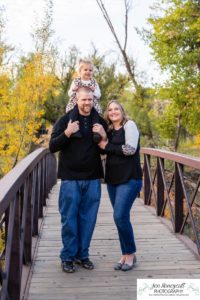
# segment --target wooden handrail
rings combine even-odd
[[[200,171],[199,173],[197,182],[191,197],[190,198],[186,186],[186,176],[184,172],[184,167],[186,166],[199,171],[200,169],[200,159],[196,157],[167,151],[158,149],[146,148],[142,148],[140,153],[144,155],[144,162],[143,171],[144,175],[143,196],[145,205],[151,205],[153,201],[156,208],[156,212],[158,216],[164,216],[166,207],[168,207],[173,228],[175,233],[182,233],[186,225],[189,217],[198,253],[200,256],[200,247],[199,230],[194,217],[193,209],[196,209],[195,198],[198,192],[200,184]],[[164,168],[165,160],[173,162],[174,166],[173,174],[171,180],[167,180],[166,175],[167,171]],[[157,164],[152,167],[151,164],[151,157],[156,158]]]
[[[174,152],[172,152],[165,150],[149,148],[141,148],[141,151],[140,151],[142,154],[149,155],[166,159],[182,164],[186,166],[187,166],[200,170],[200,158]]]
[[[54,155],[50,153],[48,149],[41,148],[36,150],[22,160],[6,175],[0,180],[0,212],[1,228],[5,235],[5,248],[1,256],[0,266],[1,294],[1,300],[20,300],[23,294],[22,286],[25,287],[24,281],[28,280],[23,275],[23,266],[28,265],[30,266],[32,258],[32,237],[38,235],[38,220],[43,217],[43,208],[46,204],[46,199],[50,190],[56,182],[56,160]]]
[[[5,249],[1,255],[0,264],[1,299],[20,300],[23,294],[22,283],[23,265],[30,265],[32,257],[32,237],[38,235],[38,219],[43,217],[43,208],[46,204],[46,199],[51,188],[56,182],[56,158],[46,149],[39,148],[22,160],[16,167],[0,180],[0,223],[5,235]],[[200,170],[200,159],[189,156],[158,149],[142,148],[141,152],[144,156],[144,203],[149,206],[154,198],[156,208],[157,216],[164,216],[165,210],[168,205],[169,208],[171,221],[175,232],[182,233],[189,216],[194,234],[199,255],[200,253],[200,244],[198,232],[194,219],[193,212],[194,203],[200,184],[200,175],[191,199],[188,195],[184,180],[184,166],[188,166],[196,170]],[[174,162],[174,173],[170,183],[167,183],[164,165],[165,160],[169,160]],[[157,161],[156,169],[152,177],[151,156],[155,157]],[[174,199],[172,199],[171,191],[174,183]],[[183,204],[188,208],[186,214],[184,214]],[[4,257],[5,263],[1,262]],[[174,200],[174,208],[172,203]]]

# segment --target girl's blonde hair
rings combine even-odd
[[[121,125],[124,125],[128,120],[129,119],[122,105],[116,100],[112,100],[108,102],[104,115],[104,117],[108,125],[108,129],[111,130],[113,129],[113,125],[108,116],[109,108],[109,106],[113,103],[115,103],[119,108],[122,114],[122,118]]]
[[[78,72],[80,72],[81,68],[84,66],[82,65],[88,64],[92,66],[93,69],[94,67],[92,61],[89,59],[80,59],[78,65]]]

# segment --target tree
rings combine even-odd
[[[32,35],[31,33],[34,43],[35,41],[35,48],[36,52],[44,53],[52,47],[51,40],[52,35],[53,37],[54,31],[52,28],[53,16],[52,18],[53,12],[53,1],[51,0],[45,0],[46,4],[44,13],[44,17],[39,24],[35,24],[34,29]]]
[[[4,10],[1,6],[0,8],[0,71],[2,72],[4,65],[5,67],[8,63],[10,58],[9,55],[14,49],[15,48],[5,42],[4,39],[4,34],[5,26],[6,22],[3,13],[4,15]]]
[[[57,64],[59,67],[57,76],[55,73],[56,79],[53,89],[49,90],[47,100],[44,104],[45,113],[44,117],[51,123],[55,123],[58,117],[59,117],[65,113],[66,106],[69,99],[68,92],[69,89],[72,81],[76,73],[76,63],[78,58],[79,50],[74,46],[69,49],[68,53],[65,53],[63,57],[58,57],[57,62]]]
[[[15,166],[18,161],[30,152],[32,143],[37,142],[36,134],[41,124],[41,118],[44,114],[44,102],[46,101],[49,90],[55,86],[56,79],[52,71],[51,57],[44,47],[34,53],[29,53],[26,57],[22,57],[20,63],[17,63],[17,67],[13,77],[10,76],[11,66],[5,67],[6,54],[9,48],[0,38],[0,48],[3,49],[1,58],[0,71],[0,102],[1,106],[0,119],[0,158],[0,175],[2,176]],[[42,45],[48,45],[43,43]]]
[[[10,104],[11,90],[13,85],[13,81],[11,77],[11,75],[8,69],[8,65],[10,54],[15,49],[9,45],[4,41],[4,38],[5,20],[3,15],[4,11],[0,6],[0,104],[1,108],[0,115],[0,177],[6,172],[10,169],[8,168],[7,167],[7,157],[4,157],[4,153],[8,150],[8,143],[9,139],[8,139],[6,127],[7,127],[7,121],[10,117],[9,102]]]
[[[169,70],[172,72],[190,67],[195,72],[200,72],[200,59],[199,55],[200,49],[199,33],[200,17],[200,2],[196,0],[163,0],[155,6],[156,11],[161,13],[161,17],[160,15],[149,18],[149,22],[152,26],[152,31],[150,32],[146,31],[146,36],[153,51],[154,56],[156,60],[160,64],[161,68]]]
[[[142,87],[138,82],[136,78],[135,67],[135,63],[133,59],[129,56],[127,52],[128,34],[128,29],[129,13],[131,9],[132,4],[132,0],[123,0],[125,11],[125,15],[124,36],[124,41],[123,46],[117,34],[113,24],[107,10],[104,5],[102,0],[96,0],[97,3],[106,21],[111,32],[115,39],[117,45],[122,55],[123,60],[129,77],[133,84],[135,89],[135,97],[141,100],[142,98]]]
[[[136,79],[134,61],[130,59],[130,58],[127,53],[127,49],[128,35],[128,26],[129,16],[129,12],[131,8],[131,1],[129,0],[123,0],[124,4],[125,12],[125,23],[124,28],[125,32],[124,37],[124,44],[122,45],[119,38],[118,37],[115,29],[109,15],[107,10],[106,10],[105,6],[101,0],[96,0],[97,3],[108,25],[110,30],[114,37],[118,47],[122,55],[125,65],[126,68],[130,78],[133,83],[136,90],[137,91],[139,87],[139,85]]]
[[[132,7],[132,0],[122,0],[124,5],[125,13],[124,36],[124,42],[122,43],[119,38],[116,31],[111,19],[105,6],[102,0],[96,0],[99,7],[114,38],[122,56],[124,63],[129,79],[132,84],[134,88],[131,99],[131,105],[130,109],[134,110],[133,106],[137,105],[137,110],[142,112],[145,114],[146,126],[148,123],[148,129],[142,134],[148,134],[148,139],[153,141],[153,136],[152,127],[151,123],[149,119],[148,112],[150,108],[149,103],[145,97],[146,93],[146,89],[139,82],[137,77],[136,68],[135,69],[136,64],[133,58],[127,53],[128,35],[129,31],[128,30],[129,14]]]
[[[100,55],[97,50],[93,45],[93,49],[91,55],[90,53],[90,57],[92,61],[94,66],[95,66],[94,75],[100,87],[101,91],[101,106],[105,109],[107,105],[108,102],[113,99],[121,99],[122,96],[124,92],[124,89],[128,86],[129,82],[128,76],[120,73],[116,71],[116,62],[110,63],[111,64],[106,63],[105,58],[107,57],[104,55]]]
[[[2,161],[2,173],[5,173],[15,166],[18,161],[30,152],[31,144],[37,140],[35,135],[41,124],[41,118],[44,113],[43,107],[49,88],[51,88],[55,77],[50,73],[44,72],[45,68],[42,64],[42,57],[38,55],[33,55],[28,58],[24,58],[21,64],[18,68],[18,74],[14,84],[11,88],[7,79],[7,86],[10,92],[4,93],[2,110],[1,113],[1,132],[2,136],[0,149]]]
[[[164,0],[156,4],[155,9],[159,14],[148,19],[152,27],[150,31],[144,31],[144,35],[152,50],[156,61],[159,63],[162,69],[168,71],[170,75],[170,79],[166,81],[166,85],[168,92],[167,96],[171,102],[162,117],[161,122],[161,129],[165,123],[164,117],[172,121],[170,128],[173,126],[174,137],[171,136],[171,130],[168,136],[174,140],[174,150],[177,151],[181,136],[185,130],[191,134],[198,134],[200,131],[200,126],[198,121],[200,118],[200,46],[200,36],[199,32],[200,24],[200,3],[196,0],[172,0],[168,1]]]

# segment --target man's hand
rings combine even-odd
[[[71,135],[79,130],[79,121],[72,122],[72,120],[70,120],[66,129],[64,132],[67,137],[69,138]]]
[[[102,125],[97,123],[93,125],[92,131],[98,133],[99,133],[102,138],[102,140],[105,140],[103,141],[107,140],[107,135]]]

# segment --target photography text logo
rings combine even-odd
[[[165,299],[180,299],[180,297],[185,298],[189,300],[198,299],[200,299],[200,279],[163,279],[137,279],[137,300],[145,300],[149,299],[154,300],[154,299],[159,300],[164,298]]]
[[[169,284],[164,283],[160,284],[153,284],[151,290],[153,290],[153,294],[156,295],[156,294],[160,295],[164,295],[166,294],[171,295],[176,294],[183,294],[186,283],[178,284]]]

